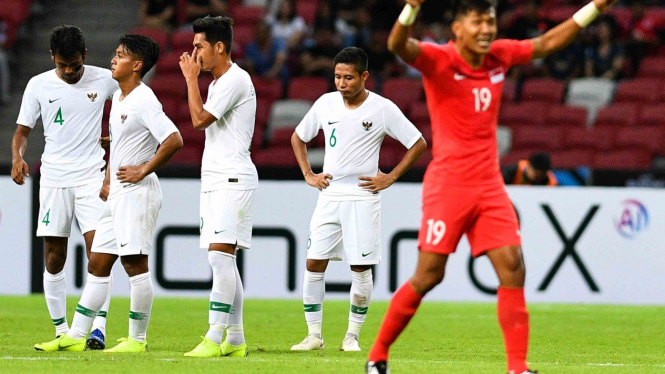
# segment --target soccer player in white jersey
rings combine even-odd
[[[47,306],[58,337],[69,331],[66,313],[66,280],[64,268],[72,222],[75,215],[86,244],[88,258],[96,228],[108,190],[102,190],[105,173],[104,151],[100,145],[101,127],[104,104],[118,88],[117,82],[112,79],[110,70],[84,64],[86,50],[84,37],[80,29],[74,26],[58,26],[52,30],[50,38],[51,58],[55,64],[56,68],[33,77],[26,86],[12,144],[12,178],[18,185],[23,185],[29,169],[23,158],[27,145],[27,139],[41,115],[46,142],[42,160],[40,187],[40,206],[37,236],[44,238],[46,267],[43,278],[43,285]],[[104,349],[106,317],[110,300],[110,293],[93,324],[93,330],[88,341],[89,349]],[[36,350],[54,350],[53,346],[36,344]]]
[[[300,343],[293,346],[291,350],[316,350],[325,348],[321,334],[323,310],[322,306],[325,290],[324,273],[330,260],[341,260],[344,254],[352,272],[352,280],[348,329],[340,349],[344,351],[360,351],[359,334],[367,314],[373,288],[371,267],[381,261],[380,209],[380,191],[389,187],[409,169],[427,147],[422,135],[391,101],[365,89],[365,83],[369,76],[367,69],[368,61],[366,53],[360,48],[350,47],[342,50],[335,58],[335,84],[338,92],[328,93],[319,98],[295,130],[291,141],[298,162],[307,183],[321,191],[311,222],[303,290],[304,311],[309,335]],[[402,143],[408,150],[398,165],[387,175],[378,169],[380,146],[386,134]],[[313,174],[307,157],[306,143],[314,139],[321,129],[325,136],[325,154],[322,174]]]
[[[246,356],[248,352],[244,336],[242,319],[243,301],[242,283],[235,260],[236,249],[250,249],[255,191],[258,187],[258,175],[249,151],[254,130],[256,107],[256,96],[249,74],[231,61],[232,32],[233,20],[227,17],[208,17],[196,20],[193,24],[195,36],[193,41],[194,49],[191,56],[187,53],[182,54],[180,65],[188,87],[188,101],[194,129],[205,130],[206,141],[202,162],[202,182],[200,200],[200,247],[208,249],[208,259],[214,275],[209,307],[209,329],[202,342],[185,356],[191,357]],[[198,76],[201,70],[211,72],[215,80],[209,86],[207,101],[203,104],[198,85]],[[221,340],[226,329],[226,339]]]
[[[119,46],[112,61],[113,78],[118,81],[120,88],[113,96],[110,118],[110,159],[105,184],[110,186],[110,193],[103,209],[92,246],[87,281],[76,310],[70,331],[54,341],[60,351],[82,351],[85,347],[85,337],[94,317],[110,291],[110,272],[118,256],[129,277],[130,289],[129,337],[119,339],[120,344],[103,352],[122,352],[135,353],[147,351],[146,335],[153,299],[153,287],[148,266],[148,256],[152,248],[153,232],[162,201],[162,193],[158,179],[154,172],[166,163],[183,144],[181,136],[174,124],[164,113],[160,103],[150,88],[141,82],[141,78],[157,63],[160,48],[154,40],[141,35],[125,35],[119,39]]]

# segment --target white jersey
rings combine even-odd
[[[258,188],[258,174],[250,156],[250,147],[254,131],[256,108],[256,97],[253,84],[248,73],[233,63],[230,69],[215,81],[210,84],[206,102],[203,106],[204,110],[213,115],[217,120],[210,125],[205,131],[206,138],[202,164],[202,192],[224,189],[246,190]]]
[[[142,83],[120,101],[122,91],[118,90],[113,96],[109,125],[111,141],[109,166],[110,172],[110,198],[137,189],[139,185],[149,184],[148,178],[157,178],[153,172],[142,181],[137,184],[121,183],[116,175],[120,166],[136,166],[147,162],[152,159],[159,145],[173,133],[179,132],[175,125],[164,113],[161,104],[151,89],[146,85]]]
[[[326,93],[319,98],[296,128],[296,132],[302,141],[308,142],[315,138],[319,131],[323,130],[325,137],[325,151],[323,172],[331,175],[330,185],[321,191],[321,196],[335,201],[376,199],[380,196],[358,186],[360,176],[375,176],[378,172],[379,153],[384,136],[388,135],[401,142],[408,150],[423,136],[418,130],[403,114],[396,105],[389,100],[370,91],[367,98],[358,108],[351,110],[346,107],[342,95],[338,92]]]
[[[80,186],[103,178],[104,152],[98,139],[101,135],[103,111],[105,101],[110,99],[118,87],[117,82],[111,78],[111,70],[85,65],[83,75],[77,84],[68,84],[58,77],[55,69],[40,74],[32,78],[25,89],[17,124],[33,128],[41,115],[44,128],[45,146],[42,156],[41,186],[61,188]]]

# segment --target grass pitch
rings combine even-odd
[[[347,353],[338,350],[346,329],[349,303],[341,301],[325,301],[323,335],[326,342],[326,350],[310,352],[290,352],[289,347],[303,339],[307,332],[300,301],[247,300],[245,304],[245,330],[250,352],[247,358],[186,359],[181,355],[197,345],[207,329],[207,299],[159,298],[155,300],[148,335],[150,352],[142,355],[111,355],[97,351],[48,353],[34,351],[33,344],[53,339],[53,329],[42,294],[28,297],[0,297],[0,373],[89,373],[93,374],[138,373],[162,374],[167,373],[362,373],[368,350],[375,337],[387,305],[386,301],[372,303],[360,341],[363,352]],[[529,358],[531,367],[545,373],[665,373],[665,307],[647,307],[556,305],[534,304],[530,306],[531,320],[531,340]],[[392,349],[390,365],[393,373],[505,373],[504,354],[501,335],[496,318],[494,304],[470,303],[435,303],[425,302],[410,325]],[[113,345],[116,339],[127,335],[129,299],[117,297],[112,300],[107,328],[108,342]],[[69,298],[70,322],[78,298]]]

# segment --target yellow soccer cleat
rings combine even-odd
[[[229,357],[244,357],[248,356],[248,350],[246,342],[237,346],[229,344],[226,340],[221,345],[221,355]]]
[[[130,337],[126,338],[121,338],[117,340],[119,344],[112,348],[104,350],[103,352],[108,353],[143,353],[148,351],[148,346],[146,341],[142,343],[135,340]]]
[[[86,340],[85,338],[75,339],[66,334],[63,334],[54,340],[47,342],[33,345],[37,351],[53,352],[58,351],[64,351],[81,352],[85,350],[85,344]]]
[[[202,337],[203,341],[198,345],[191,351],[184,354],[185,357],[201,357],[199,358],[208,357],[220,357],[222,353],[220,345],[214,342],[206,337]]]

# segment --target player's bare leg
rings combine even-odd
[[[526,360],[528,347],[529,325],[529,317],[524,297],[525,268],[520,246],[505,246],[490,251],[486,253],[493,265],[499,279],[498,300],[497,308],[499,321],[503,334],[507,358],[508,373],[518,374],[528,372]]]
[[[368,371],[380,373],[386,372],[386,364],[390,347],[406,327],[417,310],[423,297],[443,280],[447,261],[448,255],[420,251],[417,268],[411,279],[399,288],[394,294],[373,346],[369,354]]]
[[[301,351],[302,350],[317,350],[325,347],[323,338],[321,334],[322,326],[323,302],[325,291],[325,284],[324,275],[330,260],[307,259],[306,268],[303,285],[303,302],[305,317],[308,327],[308,334],[302,342],[291,347],[291,350]]]
[[[66,314],[66,278],[64,268],[67,256],[68,237],[44,237],[45,259],[45,271],[43,275],[43,285],[46,302],[51,318],[56,330],[56,337],[64,334],[69,331]]]
[[[343,351],[360,351],[359,340],[360,331],[364,323],[366,318],[373,289],[373,284],[372,269],[371,265],[351,265],[352,277],[352,284],[350,292],[350,301],[349,324],[348,329],[340,349]]]

